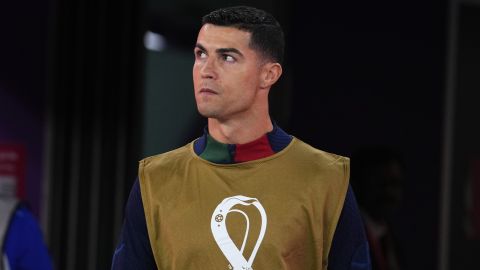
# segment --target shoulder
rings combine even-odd
[[[15,211],[12,218],[9,230],[9,234],[14,234],[23,235],[26,233],[34,234],[32,233],[40,233],[40,229],[38,223],[36,219],[33,215],[27,208],[23,206],[19,206]]]
[[[31,212],[27,208],[23,206],[19,206],[15,211],[12,216],[9,226],[7,236],[5,240],[6,250],[9,251],[16,250],[22,247],[25,247],[34,243],[39,239],[41,239],[41,232],[38,224],[35,218]]]
[[[163,153],[145,158],[140,161],[140,169],[146,170],[150,170],[158,168],[167,168],[176,163],[181,162],[193,157],[192,142],[182,147]]]
[[[316,148],[304,142],[295,137],[293,153],[298,161],[306,165],[312,166],[320,170],[337,170],[348,174],[349,170],[350,163],[350,159],[347,157],[332,153],[322,150]]]
[[[145,187],[152,185],[171,183],[175,178],[174,176],[182,175],[186,173],[186,168],[190,168],[189,164],[195,159],[192,144],[190,143],[184,146],[168,152],[146,158],[140,161],[138,170],[138,174],[142,195],[146,192]]]

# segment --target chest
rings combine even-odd
[[[231,179],[226,177],[203,174],[186,179],[178,180],[177,184],[164,189],[164,195],[155,197],[152,216],[156,218],[152,224],[156,237],[154,242],[157,261],[160,261],[164,269],[317,269],[315,265],[321,265],[323,245],[323,212],[320,193],[315,195],[310,187],[296,183],[297,179],[281,177]]]

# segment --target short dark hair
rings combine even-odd
[[[251,33],[250,47],[258,51],[270,60],[282,63],[283,61],[285,43],[283,30],[277,20],[270,14],[263,10],[247,6],[233,6],[235,7],[230,7],[218,9],[206,15],[202,19],[202,25],[209,24],[220,26],[230,26]]]

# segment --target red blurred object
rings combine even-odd
[[[25,199],[25,176],[26,168],[25,163],[26,159],[25,148],[22,144],[0,144],[0,196],[15,196],[19,199]]]

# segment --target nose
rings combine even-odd
[[[215,79],[216,77],[215,64],[214,59],[210,58],[207,58],[201,67],[200,72],[200,74],[202,78]]]

